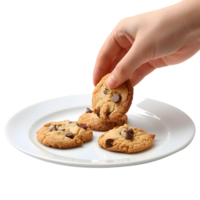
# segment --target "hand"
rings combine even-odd
[[[107,38],[100,51],[97,58],[93,74],[93,81],[95,86],[105,74],[112,72],[107,83],[110,88],[114,88],[117,87],[130,78],[133,86],[140,82],[143,78],[157,68],[180,63],[186,60],[195,54],[200,48],[200,1],[193,0],[191,1],[184,1],[169,7],[159,10],[124,19],[118,23],[118,24]]]

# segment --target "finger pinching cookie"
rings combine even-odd
[[[79,118],[78,121],[79,123],[83,123],[87,125],[87,126],[93,130],[100,131],[107,131],[112,129],[117,126],[120,126],[126,124],[128,119],[127,120],[127,115],[122,116],[120,119],[113,121],[109,121],[103,120],[96,115],[91,109],[87,108],[86,113],[82,114]]]
[[[110,89],[107,85],[107,80],[110,74],[106,74],[96,86],[93,92],[92,99],[92,106],[93,112],[98,115],[97,116],[103,120],[108,120],[112,121],[117,120],[124,116],[129,109],[131,105],[133,97],[133,88],[131,83],[130,80],[128,80],[120,86],[114,89]]]
[[[154,142],[155,134],[147,134],[147,132],[138,128],[132,127],[125,124],[124,126],[116,127],[110,131],[106,132],[99,137],[98,142],[99,146],[106,149],[110,151],[114,151],[126,153],[133,153],[137,152],[142,151],[152,146],[153,142]]]
[[[56,148],[65,149],[80,146],[84,143],[92,139],[93,135],[92,130],[85,124],[80,124],[77,122],[72,122],[68,120],[63,120],[65,121],[55,122],[51,122],[46,124],[41,128],[37,131],[37,139],[43,144],[47,146]]]

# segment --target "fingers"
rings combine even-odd
[[[163,67],[168,65],[162,60],[164,59],[160,58],[158,59],[152,60],[142,65],[137,69],[134,71],[130,79],[133,86],[133,87],[139,83],[143,78],[152,72],[157,68]]]
[[[110,64],[108,72],[109,72],[109,73],[113,71],[118,62],[124,57],[127,52],[127,50],[123,49],[121,49],[119,53],[115,56],[113,58]]]
[[[93,82],[95,86],[100,80],[103,76],[109,72],[111,67],[112,69],[116,65],[117,61],[119,62],[125,54],[125,51],[129,50],[134,40],[134,37],[129,35],[126,31],[127,25],[126,26],[127,20],[122,20],[115,28],[108,37],[100,50],[100,51],[97,57],[93,73]]]
[[[133,87],[139,83],[143,78],[155,70],[155,68],[151,65],[148,63],[144,63],[146,64],[141,65],[139,68],[134,71],[130,79]]]
[[[113,57],[119,53],[121,49],[120,45],[117,42],[114,38],[112,32],[111,34],[107,39],[103,45],[97,57],[93,73],[93,82],[95,86],[105,74],[107,74],[108,69],[111,61]]]
[[[150,60],[150,55],[152,54],[148,52],[151,51],[147,43],[142,42],[138,39],[139,40],[136,39],[134,43],[128,52],[116,66],[112,73],[108,79],[107,83],[110,88],[116,88],[130,78],[134,71],[149,60]]]

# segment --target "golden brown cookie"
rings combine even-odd
[[[107,80],[110,74],[106,74],[96,86],[93,92],[92,99],[92,108],[95,114],[99,117],[104,120],[109,120],[114,121],[119,119],[126,114],[130,107],[132,102],[133,96],[133,88],[131,83],[130,80],[128,80],[120,86],[114,89],[110,89],[107,85]]]
[[[93,130],[100,131],[107,131],[112,129],[117,126],[120,126],[126,124],[128,119],[127,120],[127,115],[122,116],[120,119],[113,121],[109,121],[103,120],[96,115],[93,111],[88,108],[87,109],[86,113],[82,114],[78,119],[79,123],[83,123],[87,125],[87,126]]]
[[[142,151],[152,146],[155,136],[155,134],[147,134],[147,132],[138,128],[132,127],[125,124],[124,126],[116,127],[110,131],[106,132],[99,137],[98,142],[99,146],[106,149],[110,151],[114,151],[128,153],[133,153],[137,152]]]
[[[82,145],[84,143],[92,139],[93,135],[92,130],[84,124],[80,124],[77,122],[72,122],[68,120],[64,120],[66,121],[55,122],[51,122],[46,124],[41,128],[37,131],[37,139],[43,144],[50,147],[58,148],[63,149],[70,148]]]

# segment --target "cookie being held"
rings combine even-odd
[[[132,127],[125,124],[124,126],[116,127],[110,131],[106,132],[99,137],[98,142],[99,146],[106,149],[110,151],[114,151],[126,153],[133,153],[137,152],[142,151],[152,146],[153,143],[155,138],[155,134],[147,134],[147,132],[138,128]]]
[[[46,124],[41,128],[38,130],[36,135],[38,140],[43,144],[47,146],[56,148],[65,149],[80,146],[84,143],[92,139],[93,135],[92,130],[85,124],[80,124],[77,122],[72,122],[68,120],[63,120],[65,121],[55,122],[51,122]]]
[[[128,119],[126,114],[119,119],[114,121],[109,121],[103,120],[96,115],[93,111],[88,108],[87,107],[86,113],[82,114],[79,118],[78,121],[79,123],[83,123],[87,125],[87,126],[93,130],[100,131],[107,131],[112,129],[117,126],[120,126],[126,124]]]
[[[98,115],[97,116],[103,120],[107,120],[114,121],[119,119],[125,115],[129,109],[131,105],[133,97],[133,88],[131,83],[129,79],[124,83],[118,87],[114,89],[110,89],[107,85],[107,80],[110,74],[106,74],[100,81],[96,86],[93,92],[92,99],[92,106],[93,112]]]

